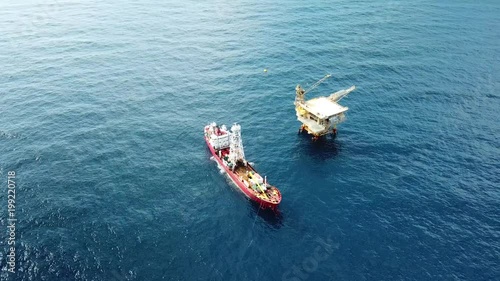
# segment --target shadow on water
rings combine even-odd
[[[304,156],[311,157],[315,159],[324,160],[330,159],[336,157],[340,152],[341,148],[341,144],[337,141],[335,137],[330,136],[330,135],[322,137],[315,141],[311,139],[310,135],[299,135],[297,138],[297,151]]]
[[[274,228],[278,229],[282,227],[283,225],[283,220],[284,218],[282,213],[280,212],[279,208],[279,206],[277,210],[265,209],[260,208],[259,204],[253,201],[249,201],[250,203],[252,213],[250,214],[253,216],[258,216],[263,219],[267,223]]]

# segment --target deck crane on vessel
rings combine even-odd
[[[299,130],[299,134],[305,131],[312,135],[313,140],[316,140],[320,137],[332,133],[335,137],[336,133],[336,125],[344,121],[345,119],[345,112],[349,109],[337,103],[339,101],[351,92],[355,90],[355,86],[351,86],[350,88],[341,90],[334,93],[327,97],[320,97],[305,101],[305,94],[306,94],[317,87],[332,75],[328,74],[319,80],[306,90],[305,90],[299,85],[296,86],[295,106],[297,118],[302,124]]]

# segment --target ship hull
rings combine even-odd
[[[211,145],[206,136],[205,141],[212,155],[219,165],[221,167],[222,167],[231,180],[246,197],[259,204],[260,207],[264,209],[271,209],[275,210],[279,204],[268,202],[257,197],[252,191],[252,190],[245,186],[243,182],[238,175],[233,172],[230,168],[225,165],[222,160],[217,153],[217,152]]]

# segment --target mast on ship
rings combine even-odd
[[[235,123],[231,128],[230,141],[230,148],[229,159],[233,164],[233,171],[238,161],[242,161],[245,166],[246,162],[245,158],[243,145],[241,135],[241,126]]]

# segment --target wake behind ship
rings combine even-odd
[[[281,201],[281,193],[277,188],[269,184],[266,177],[263,177],[246,161],[241,136],[241,125],[235,124],[231,127],[231,131],[227,130],[225,124],[219,127],[216,123],[212,123],[204,127],[204,137],[208,147],[216,161],[225,171],[234,184],[250,199],[258,203],[263,208],[275,209]]]

